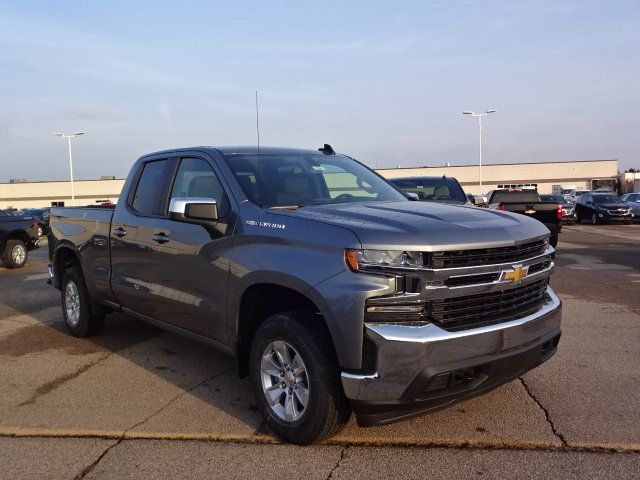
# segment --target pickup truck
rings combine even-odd
[[[28,251],[37,248],[39,240],[39,226],[37,221],[33,216],[27,215],[19,215],[13,214],[0,210],[0,258],[5,268],[13,269],[22,267],[26,264],[28,257]]]
[[[413,201],[368,167],[326,145],[318,150],[241,147],[202,147],[165,151],[144,156],[134,164],[115,208],[54,208],[51,213],[49,238],[51,283],[60,290],[64,321],[72,334],[81,337],[99,333],[108,312],[119,311],[218,348],[235,357],[240,376],[249,375],[257,406],[272,431],[290,443],[311,444],[337,433],[354,411],[361,426],[384,424],[434,410],[487,391],[518,377],[552,357],[560,339],[561,301],[548,284],[554,267],[554,248],[548,244],[549,231],[540,223],[525,216],[472,207]]]
[[[487,204],[488,208],[511,212],[526,215],[539,221],[545,225],[549,230],[551,234],[550,239],[550,243],[554,248],[557,246],[558,236],[561,231],[561,224],[563,216],[563,211],[562,204],[554,201],[542,201],[539,196],[537,191],[532,189],[498,189],[490,192],[488,196]]]

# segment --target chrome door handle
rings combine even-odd
[[[160,234],[156,234],[152,235],[152,239],[158,243],[163,244],[169,241],[170,239],[171,238],[163,233],[158,233]]]
[[[113,232],[114,235],[120,238],[124,237],[127,233],[123,228],[120,227],[116,229]]]

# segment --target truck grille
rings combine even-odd
[[[429,313],[432,320],[442,328],[449,331],[456,331],[520,318],[538,309],[545,300],[548,280],[544,279],[530,284],[502,291],[464,296],[445,299],[432,300],[429,305]]]
[[[468,250],[442,251],[431,252],[425,255],[425,266],[433,269],[477,266],[504,263],[509,263],[527,259],[536,255],[542,254],[546,248],[546,241],[540,240],[515,246]]]

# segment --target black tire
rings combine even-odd
[[[105,313],[93,303],[88,292],[80,266],[71,266],[66,270],[62,280],[61,291],[61,302],[65,323],[70,332],[75,336],[82,338],[98,334],[104,325],[105,319]],[[78,300],[77,305],[79,309],[77,320],[70,318],[67,307],[67,290],[71,282],[74,285],[77,291]]]
[[[250,375],[256,403],[271,430],[285,441],[300,445],[312,444],[334,435],[347,423],[351,414],[351,406],[343,391],[340,378],[340,372],[330,336],[318,315],[312,312],[284,312],[271,316],[260,325],[253,339],[250,355]],[[301,357],[307,371],[309,395],[305,411],[299,419],[292,421],[286,421],[278,416],[269,404],[263,389],[261,366],[263,355],[268,346],[277,341],[288,343]]]
[[[22,240],[16,239],[11,239],[6,242],[4,250],[1,257],[3,265],[7,268],[10,269],[22,268],[26,263],[28,259],[28,249],[26,245]]]

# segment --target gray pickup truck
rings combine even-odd
[[[548,285],[554,266],[554,249],[548,244],[549,232],[540,222],[517,214],[470,207],[413,201],[368,167],[326,146],[318,150],[238,147],[201,147],[160,152],[141,157],[134,165],[115,208],[54,208],[51,213],[49,238],[52,284],[60,290],[64,318],[70,333],[81,337],[99,333],[107,313],[116,310],[212,345],[236,357],[240,376],[250,375],[257,405],[273,431],[288,442],[308,444],[335,434],[355,410],[360,425],[377,425],[411,417],[488,391],[543,363],[555,353],[560,336],[561,301]]]

